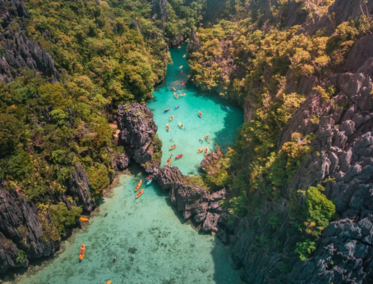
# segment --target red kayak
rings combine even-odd
[[[148,181],[152,179],[153,175],[149,175],[146,179],[146,181]]]
[[[171,90],[176,91],[176,88],[174,87],[171,88],[173,89]]]
[[[175,157],[175,159],[179,159],[183,157],[183,154],[179,154],[179,155]]]

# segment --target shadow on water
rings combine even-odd
[[[219,105],[220,109],[226,114],[224,118],[222,129],[214,133],[214,142],[218,144],[223,152],[229,152],[228,147],[231,147],[232,141],[237,137],[238,132],[244,121],[243,112],[236,103],[230,101],[216,94],[200,90],[189,81],[183,88],[186,88],[190,92],[191,92],[202,101],[212,101],[215,105]],[[230,252],[230,248],[222,243],[216,236],[214,239],[214,245],[210,253],[213,260],[215,269],[214,270],[213,281],[218,284],[237,283],[241,283],[239,276],[239,271],[232,272],[233,263]],[[175,81],[171,82],[167,82],[167,86],[171,91],[171,86],[174,85],[176,81],[180,81],[183,75],[175,68],[168,75]],[[171,203],[169,198],[167,198],[167,203],[172,209],[182,224],[185,224],[186,222],[181,215]],[[186,45],[183,45],[181,50],[173,50],[172,53],[173,57],[185,53]],[[197,165],[192,174],[199,174],[200,172],[199,168]],[[190,70],[189,66],[184,66],[187,67],[183,69],[187,74]],[[199,229],[199,225],[192,222],[192,224],[195,229]],[[202,236],[207,234],[200,231],[198,234]],[[225,106],[229,106],[232,112],[227,110]],[[174,62],[178,60],[173,58]]]

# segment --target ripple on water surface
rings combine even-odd
[[[97,284],[112,280],[112,284],[123,283],[222,283],[239,283],[238,272],[231,268],[228,248],[209,235],[200,235],[190,226],[182,223],[170,206],[168,196],[162,193],[155,184],[148,186],[140,199],[135,199],[134,189],[140,178],[146,178],[138,171],[120,177],[119,185],[113,189],[113,195],[104,199],[97,216],[92,218],[86,231],[76,232],[70,241],[65,242],[65,250],[36,273],[26,273],[14,282],[24,284],[66,284]],[[185,46],[183,48],[170,51],[175,65],[169,66],[166,82],[155,91],[156,101],[149,104],[154,114],[155,121],[159,128],[158,134],[163,140],[163,165],[168,158],[169,147],[174,144],[178,144],[174,154],[183,153],[184,157],[171,164],[180,168],[184,174],[191,172],[197,173],[197,168],[203,156],[196,151],[202,146],[212,147],[212,142],[216,141],[225,150],[230,144],[236,133],[236,129],[241,125],[243,116],[240,110],[233,108],[233,112],[228,112],[224,104],[217,98],[203,96],[190,84],[182,86],[188,72],[187,63],[183,57]],[[180,93],[187,93],[185,97],[175,99],[171,90],[172,86],[185,88]],[[79,249],[83,242],[87,247],[84,260],[79,264],[78,259]],[[210,137],[211,144],[201,143],[197,139],[204,137],[207,133]],[[184,124],[187,130],[180,130],[177,125],[178,121]],[[184,74],[180,72],[179,65],[184,65]],[[167,120],[172,115],[176,116],[171,123]],[[168,133],[165,128],[168,122],[171,129]],[[198,118],[198,111],[203,112],[203,118]],[[171,109],[166,115],[162,112],[167,108]],[[113,264],[112,259],[117,255],[117,262]],[[174,110],[176,104],[180,105],[180,109]],[[172,137],[175,143],[169,141]],[[104,217],[106,211],[108,216]]]

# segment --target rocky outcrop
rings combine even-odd
[[[93,201],[92,196],[91,190],[89,186],[88,178],[82,166],[77,163],[70,179],[67,180],[67,193],[72,196],[77,196],[79,199],[79,204],[74,205],[82,205],[84,209],[89,212],[93,210],[95,206],[95,202]]]
[[[203,158],[199,167],[202,170],[209,175],[213,175],[217,173],[220,169],[219,161],[224,155],[220,149],[219,150],[215,150]]]
[[[4,272],[9,268],[21,266],[27,266],[28,262],[27,258],[33,258],[37,258],[53,254],[59,247],[59,242],[47,241],[43,235],[43,227],[41,221],[40,221],[34,204],[29,202],[15,191],[7,191],[1,188],[0,189],[0,272]],[[18,258],[21,250],[28,256]]]
[[[163,190],[169,192],[171,203],[175,208],[175,210],[183,216],[184,220],[190,219],[197,224],[201,226],[201,230],[205,232],[218,231],[220,226],[225,222],[226,212],[220,207],[220,202],[226,198],[226,191],[223,189],[217,192],[211,193],[202,187],[197,185],[194,185],[188,177],[183,176],[179,169],[177,167],[165,166],[155,171],[155,179]]]
[[[37,42],[28,38],[25,31],[24,19],[29,17],[28,11],[20,0],[0,0],[0,19],[2,20],[1,25],[4,31],[0,33],[0,40],[2,48],[2,51],[0,55],[0,81],[7,83],[13,80],[24,69],[36,70],[42,73],[46,76],[51,77],[52,81],[57,79],[59,75],[52,58]]]
[[[151,173],[160,165],[161,159],[161,149],[162,143],[159,139],[156,133],[157,127],[154,122],[152,113],[147,106],[137,103],[121,105],[118,108],[118,128],[120,131],[118,145],[124,146],[129,157],[142,166],[146,172]]]

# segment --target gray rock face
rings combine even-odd
[[[2,55],[0,55],[0,81],[7,83],[11,81],[25,68],[42,72],[46,76],[51,77],[53,81],[59,77],[59,73],[55,67],[53,58],[35,41],[28,38],[24,28],[24,19],[30,16],[27,11],[21,0],[0,0],[0,18],[2,21],[1,25],[5,32],[0,33],[0,40],[4,51]],[[12,24],[20,25],[18,29],[7,29]],[[15,19],[19,19],[17,23]]]
[[[34,205],[28,202],[14,191],[9,192],[1,188],[0,189],[0,273],[4,272],[9,268],[21,266],[27,266],[28,260],[21,262],[17,262],[17,258],[19,250],[23,250],[27,255],[28,258],[38,258],[42,256],[47,256],[53,254],[59,247],[59,242],[47,241],[43,238],[43,229],[42,224],[39,219]]]
[[[220,169],[217,165],[218,161],[224,156],[221,150],[214,150],[214,151],[210,153],[202,159],[200,166],[200,169],[207,173],[207,174],[212,175],[216,174],[219,170]]]
[[[211,194],[202,187],[194,185],[187,181],[186,177],[182,175],[180,171],[177,167],[165,166],[161,168],[158,168],[155,172],[155,177],[162,190],[169,192],[171,203],[175,208],[177,212],[181,214],[185,220],[191,219],[196,223],[202,225],[200,230],[207,232],[215,231],[216,233],[219,229],[219,226],[224,224],[224,217],[223,213],[227,214],[220,206],[220,201],[225,200],[226,196],[226,191],[223,189],[217,192]]]
[[[118,109],[118,128],[120,131],[118,145],[123,145],[129,157],[144,167],[147,173],[151,173],[160,165],[161,159],[161,142],[156,134],[157,128],[154,122],[152,113],[146,105],[135,103],[132,104],[120,105]]]
[[[254,237],[270,230],[268,219],[263,218],[256,223],[252,220],[241,220],[240,229],[245,231],[239,237],[233,248],[233,254],[236,264],[244,266],[245,281],[256,283],[371,283],[373,279],[373,252],[372,248],[373,232],[373,118],[373,97],[371,93],[373,86],[373,57],[367,52],[356,52],[349,54],[355,58],[346,61],[346,69],[357,71],[331,75],[326,85],[334,85],[338,93],[329,101],[322,101],[314,91],[305,92],[307,99],[288,124],[278,141],[279,150],[295,131],[305,135],[315,132],[317,137],[312,144],[314,151],[298,169],[284,195],[284,204],[276,209],[274,204],[269,214],[263,211],[260,215],[279,214],[282,218],[281,224],[272,235],[279,246],[270,245],[271,254],[260,248],[256,251],[248,251],[247,246],[256,241]],[[305,190],[324,181],[326,188],[325,194],[335,205],[340,219],[331,223],[324,231],[313,256],[306,261],[299,261],[296,256],[285,252],[294,247],[296,240],[292,239],[292,228],[288,225],[292,219],[288,212],[290,193],[300,189]],[[355,49],[360,50],[373,45],[373,36],[367,35],[356,43]],[[310,121],[313,116],[321,117],[319,124],[315,125]],[[287,272],[279,272],[281,263],[287,264]],[[359,66],[353,64],[360,61]],[[324,180],[330,178],[329,183]]]
[[[70,179],[68,179],[67,184],[67,189],[68,187],[67,193],[73,196],[78,196],[79,198],[79,203],[83,206],[84,210],[89,211],[89,212],[93,210],[95,206],[95,203],[92,198],[92,195],[90,187],[89,188],[88,178],[84,170],[80,164],[76,164],[75,169]]]

